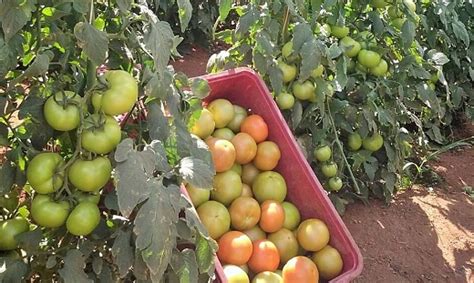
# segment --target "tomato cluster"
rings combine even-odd
[[[211,152],[217,174],[214,178],[213,188],[197,188],[187,183],[186,189],[200,217],[210,236],[218,242],[218,250],[217,255],[220,261],[224,263],[224,272],[229,282],[256,282],[316,282],[319,278],[330,279],[341,273],[343,265],[342,258],[336,249],[328,245],[330,237],[329,229],[323,221],[314,218],[302,220],[298,207],[286,200],[287,188],[285,178],[275,170],[281,158],[279,146],[275,142],[267,140],[270,131],[263,118],[256,114],[248,114],[245,109],[224,99],[216,99],[201,111],[200,118],[191,125],[191,132],[205,140]]]
[[[44,151],[38,154],[28,163],[26,174],[28,183],[35,192],[30,209],[31,217],[36,225],[46,228],[57,228],[66,224],[67,231],[73,235],[82,236],[88,235],[96,228],[100,221],[100,212],[98,205],[100,198],[100,190],[109,182],[113,168],[110,160],[105,154],[112,152],[121,140],[121,128],[113,115],[122,114],[131,110],[138,98],[138,85],[136,81],[129,73],[119,70],[112,70],[106,72],[103,76],[105,87],[91,90],[90,94],[82,97],[72,91],[64,91],[56,93],[49,97],[45,103],[43,110],[46,121],[52,128],[58,131],[68,131],[77,130],[78,140],[75,154],[67,162],[60,153]],[[22,218],[15,218],[0,222],[0,250],[8,250],[15,249],[17,245],[15,236],[30,229],[28,222]],[[86,106],[91,103],[95,107],[95,113],[88,113]],[[91,94],[93,99],[87,101]]]

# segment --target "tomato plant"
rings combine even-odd
[[[167,67],[170,58],[180,56],[176,48],[183,39],[172,31],[177,28],[184,35],[192,22],[191,17],[212,8],[211,20],[217,18],[217,5],[195,6],[187,0],[164,6],[164,1],[0,1],[0,138],[0,145],[6,153],[0,162],[0,261],[2,282],[40,281],[88,282],[93,281],[113,282],[117,281],[184,282],[211,281],[214,277],[214,261],[217,245],[180,189],[183,182],[198,188],[211,188],[215,172],[210,154],[204,142],[189,133],[187,126],[200,102],[209,92],[208,84],[202,79],[191,80]],[[164,15],[162,11],[175,11],[174,15]]]

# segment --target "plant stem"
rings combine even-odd
[[[342,155],[345,164],[347,169],[348,169],[350,175],[353,183],[355,187],[357,195],[358,194],[360,194],[360,189],[358,185],[357,181],[353,173],[350,165],[344,152],[342,144],[340,141],[338,136],[336,127],[332,116],[329,104],[329,101],[326,101],[326,104],[331,125],[332,126],[335,138],[335,141]]]
[[[282,32],[282,43],[284,43],[286,42],[286,38],[289,22],[289,9],[287,5],[285,8],[285,9],[282,28],[281,34]]]

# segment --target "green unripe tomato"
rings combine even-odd
[[[282,72],[283,76],[283,82],[286,83],[293,81],[296,77],[297,73],[297,67],[294,65],[290,65],[280,61],[278,64],[279,67]]]
[[[73,193],[74,197],[79,203],[84,202],[90,202],[96,204],[96,205],[99,204],[100,200],[100,193],[96,192],[94,193],[90,193],[79,191],[77,191]]]
[[[54,129],[60,131],[67,131],[72,130],[78,127],[80,122],[80,104],[82,100],[80,96],[70,91],[65,91],[56,93],[48,98],[44,105],[43,112],[45,119],[50,126]]]
[[[359,133],[355,132],[355,133],[350,134],[348,138],[348,145],[350,150],[352,151],[356,151],[360,149],[362,145],[362,139]]]
[[[341,26],[333,25],[335,26],[331,26],[331,35],[332,35],[338,38],[342,38],[348,35],[349,33],[349,28],[345,26]]]
[[[328,184],[331,191],[335,191],[336,192],[340,190],[342,188],[343,184],[342,180],[338,177],[333,177],[329,179]]]
[[[369,136],[364,139],[363,140],[363,144],[362,144],[364,149],[374,152],[379,150],[383,145],[384,141],[382,136],[378,133],[376,133],[371,136]]]
[[[24,218],[20,217],[15,217],[17,218],[0,221],[0,250],[3,251],[13,250],[17,248],[18,244],[17,240],[15,238],[16,236],[29,230],[29,223]]]
[[[316,78],[318,78],[322,76],[324,72],[325,69],[323,65],[320,64],[320,65],[311,72],[311,77]]]
[[[187,184],[186,187],[187,192],[191,200],[191,201],[196,208],[200,206],[202,204],[210,199],[210,195],[211,189],[199,188],[197,188],[191,185],[192,184]]]
[[[388,63],[383,59],[381,59],[378,65],[372,68],[370,68],[370,73],[374,75],[374,76],[381,77],[385,76],[388,70]]]
[[[230,141],[235,135],[235,133],[230,129],[225,127],[225,128],[216,129],[213,133],[212,136],[216,138],[224,139]]]
[[[360,51],[357,58],[358,58],[358,62],[362,65],[368,68],[371,68],[376,66],[380,63],[381,57],[378,53],[374,51],[364,49]]]
[[[383,0],[372,0],[370,3],[372,7],[382,9],[386,7],[387,3]]]
[[[57,153],[49,152],[44,152],[37,155],[32,159],[27,168],[27,179],[32,188],[37,192],[41,194],[48,194],[53,192],[60,188],[63,184],[64,172],[58,172],[61,166],[63,166],[64,162],[63,158]]]
[[[282,92],[276,97],[276,101],[280,109],[284,110],[292,108],[295,102],[295,100],[294,96],[288,93],[284,92]]]
[[[328,161],[331,157],[332,156],[332,152],[331,148],[327,145],[324,145],[319,147],[314,150],[314,158],[319,161],[322,162]]]
[[[348,36],[346,36],[340,40],[340,45],[343,49],[344,50],[344,54],[349,57],[355,57],[360,52],[361,48],[361,47],[360,43]]]
[[[321,170],[324,176],[330,178],[328,177],[333,177],[337,175],[338,166],[337,165],[335,162],[327,162],[321,166]]]
[[[391,21],[391,25],[396,28],[396,29],[401,30],[402,27],[406,20],[406,18],[399,17],[401,18],[395,18]]]
[[[395,5],[388,7],[388,14],[391,19],[399,18],[403,16],[403,14],[399,8]]]
[[[296,229],[300,223],[301,221],[301,216],[299,211],[297,207],[293,204],[285,201],[285,202],[281,203],[285,213],[285,218],[283,226],[283,228],[285,228],[292,231]]]
[[[62,201],[56,202],[51,199],[50,195],[36,195],[32,202],[31,209],[31,215],[34,221],[39,225],[43,227],[50,228],[56,228],[61,226],[65,223],[70,210],[70,204],[66,201]]]
[[[403,4],[411,11],[414,13],[416,12],[416,5],[413,0],[403,0]]]
[[[96,191],[103,187],[110,179],[112,170],[112,166],[109,159],[106,157],[98,157],[92,160],[84,160],[78,159],[72,163],[69,169],[68,173],[69,181],[78,189],[87,192],[91,192]]]
[[[301,100],[307,100],[311,98],[314,94],[315,90],[316,89],[314,84],[310,81],[306,81],[302,83],[298,82],[295,82],[292,87],[293,93],[293,95],[297,98]]]
[[[81,143],[83,148],[91,152],[98,154],[106,154],[115,149],[116,146],[120,143],[121,137],[121,129],[117,121],[113,117],[109,116],[102,116],[98,114],[93,114],[86,119],[87,123],[91,123],[96,126],[89,128],[83,130],[81,137]]]
[[[89,202],[81,202],[74,208],[67,219],[66,224],[67,230],[72,234],[78,236],[85,236],[91,233],[98,225],[100,221],[100,212],[96,204]]]
[[[293,52],[293,43],[292,41],[288,41],[282,48],[282,55],[285,59],[286,58],[290,57]]]
[[[127,72],[120,70],[110,70],[105,73],[104,77],[108,84],[108,89],[103,92],[95,92],[92,97],[92,103],[97,112],[98,111],[102,110],[104,113],[111,116],[125,113],[130,111],[137,100],[138,96],[138,85],[136,80]]]
[[[373,48],[377,46],[377,41],[376,43],[375,36],[369,31],[363,31],[357,34],[357,39],[358,39],[361,46],[361,49],[369,49]]]

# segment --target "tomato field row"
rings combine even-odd
[[[202,222],[191,201],[183,193],[181,185],[211,189],[228,170],[236,161],[241,167],[241,186],[233,193],[241,191],[260,170],[272,170],[280,160],[278,146],[265,138],[264,122],[240,109],[202,108],[202,100],[211,92],[207,81],[200,78],[191,79],[169,66],[169,60],[181,57],[180,49],[190,43],[211,45],[215,40],[228,46],[210,57],[207,67],[210,73],[241,66],[253,67],[264,79],[306,157],[340,214],[351,201],[377,197],[389,202],[397,189],[415,182],[429,151],[452,142],[452,128],[463,121],[474,117],[474,31],[474,6],[466,1],[412,0],[341,0],[161,1],[74,1],[25,0],[21,1],[0,1],[0,253],[0,282],[39,281],[91,282],[96,281],[208,282],[214,278],[214,257],[219,247],[213,231]],[[301,259],[311,277],[322,247],[305,249],[315,253],[313,260]],[[232,201],[214,190],[209,196],[231,207]],[[269,212],[264,196],[256,195],[259,210]],[[232,162],[223,158],[231,147],[236,147]],[[266,243],[274,253],[284,245]],[[302,275],[289,267],[287,277]],[[300,243],[312,235],[295,236]],[[220,142],[204,141],[210,134]],[[262,224],[271,233],[285,234]],[[326,253],[337,259],[337,249]],[[226,121],[226,115],[232,112],[236,118]],[[220,150],[218,160],[211,153]],[[283,199],[273,206],[281,208]]]

